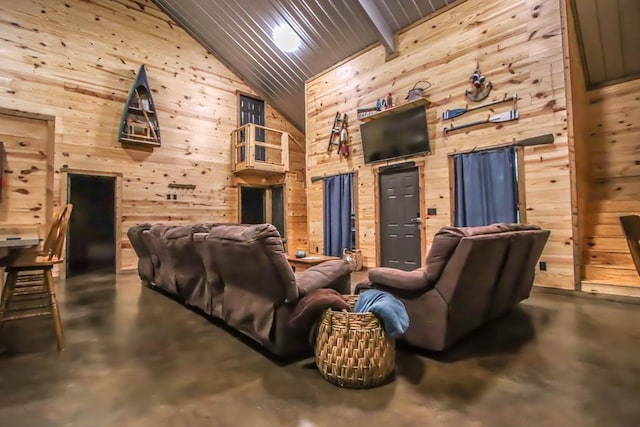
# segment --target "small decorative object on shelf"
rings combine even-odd
[[[365,108],[358,108],[357,111],[357,117],[360,121],[361,120],[367,117],[375,114],[379,112],[377,108],[375,107],[367,107]]]
[[[491,82],[487,82],[485,76],[481,72],[479,67],[479,63],[476,63],[476,69],[470,79],[472,86],[472,90],[465,90],[465,96],[471,101],[475,102],[479,102],[485,99],[489,94],[493,86]]]
[[[119,142],[153,145],[160,146],[160,131],[155,106],[148,83],[146,73],[145,66],[141,65],[139,69],[134,83],[130,91],[122,114],[118,136]]]
[[[409,103],[410,102],[416,99],[422,98],[424,95],[424,91],[429,89],[432,85],[432,83],[428,81],[424,80],[420,80],[415,83],[413,87],[409,90],[406,99]],[[417,87],[419,83],[423,83],[427,85],[426,87]]]

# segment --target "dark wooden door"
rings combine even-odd
[[[379,174],[380,232],[380,240],[381,266],[390,267],[410,271],[420,267],[421,260],[420,213],[418,171],[417,167],[403,170],[384,173]]]
[[[264,101],[262,100],[250,97],[244,95],[240,95],[240,126],[250,123],[256,124],[261,126],[265,126],[265,108]],[[255,160],[266,161],[266,153],[264,147],[256,147],[255,154]],[[257,129],[255,137],[256,141],[261,142],[265,142],[265,129]],[[241,153],[241,158],[243,157],[243,153]]]

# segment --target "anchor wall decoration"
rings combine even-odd
[[[479,102],[487,98],[490,93],[493,86],[491,81],[486,82],[486,77],[482,73],[477,62],[476,69],[470,79],[470,81],[473,87],[470,91],[469,89],[465,90],[465,95],[467,99],[473,102]]]

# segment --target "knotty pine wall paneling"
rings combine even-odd
[[[567,127],[567,97],[564,71],[561,0],[528,0],[515,2],[508,0],[468,0],[397,35],[398,57],[385,63],[385,50],[381,45],[368,50],[308,80],[306,86],[307,213],[309,220],[309,247],[323,247],[322,218],[322,183],[310,183],[309,177],[347,172],[354,169],[358,171],[358,232],[365,265],[371,267],[376,261],[374,173],[372,166],[363,162],[358,122],[355,118],[357,108],[375,105],[376,99],[391,92],[396,105],[403,102],[408,90],[419,80],[428,80],[434,85],[426,92],[430,102],[428,119],[432,154],[415,157],[425,160],[424,213],[429,208],[437,208],[437,214],[424,218],[428,246],[440,227],[451,224],[449,193],[449,172],[447,154],[462,150],[510,142],[551,132],[555,138],[555,144],[524,148],[527,221],[551,230],[551,235],[541,259],[547,263],[547,271],[536,272],[536,285],[574,290],[573,236],[571,202],[571,185]],[[484,119],[489,115],[509,110],[509,103],[468,113],[450,122],[440,120],[443,110],[465,106],[464,93],[477,61],[494,88],[486,103],[517,92],[520,119],[516,122],[480,126],[442,136],[443,127]],[[327,139],[336,111],[350,115],[351,155],[347,160],[326,152]]]
[[[0,140],[4,145],[7,161],[3,171],[3,195],[0,205],[0,223],[27,227],[36,226],[40,235],[44,236],[46,232],[46,224],[51,218],[52,211],[54,132],[54,116],[47,117],[37,114],[24,114],[18,111],[0,108]]]
[[[568,104],[572,107],[567,110],[567,118],[570,168],[572,184],[571,189],[573,233],[574,238],[573,243],[574,269],[575,288],[580,290],[585,273],[587,232],[587,221],[591,171],[587,138],[588,103],[587,96],[586,81],[580,53],[574,11],[570,4],[570,0],[564,0],[562,4],[565,75],[568,89],[567,94]]]
[[[591,189],[589,196],[587,223],[587,257],[583,291],[598,291],[600,285],[618,285],[621,289],[617,290],[607,287],[605,291],[640,296],[640,279],[634,267],[627,243],[619,222],[619,215],[640,214],[640,79],[626,82],[594,90],[588,91],[587,134],[587,143],[590,153]]]
[[[0,107],[55,117],[52,201],[57,205],[66,197],[60,193],[60,171],[68,169],[122,173],[121,227],[122,269],[135,268],[136,257],[128,242],[125,231],[132,225],[143,222],[184,223],[237,221],[238,183],[230,171],[230,133],[238,124],[236,91],[254,94],[252,89],[193,39],[149,0],[80,1],[74,0],[42,2],[0,0],[3,59],[0,63]],[[154,149],[121,145],[117,140],[117,131],[123,106],[140,64],[146,65],[161,128],[162,146]],[[292,171],[285,176],[288,208],[297,207],[287,218],[288,232],[298,244],[306,244],[306,213],[304,207],[304,163],[302,150],[291,143]],[[266,126],[289,131],[299,141],[304,141],[304,135],[273,109],[267,107]],[[194,191],[178,191],[178,200],[166,200],[168,183],[196,184]],[[15,219],[4,215],[1,221],[9,223]]]

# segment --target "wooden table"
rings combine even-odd
[[[10,252],[31,247],[35,247],[39,245],[39,237],[36,227],[0,227],[0,259],[6,257]]]
[[[322,255],[310,255],[303,258],[297,258],[294,256],[289,256],[288,254],[287,259],[289,263],[293,268],[295,272],[300,272],[304,271],[309,268],[316,265],[329,260],[335,260],[342,259],[339,257],[328,256]]]

